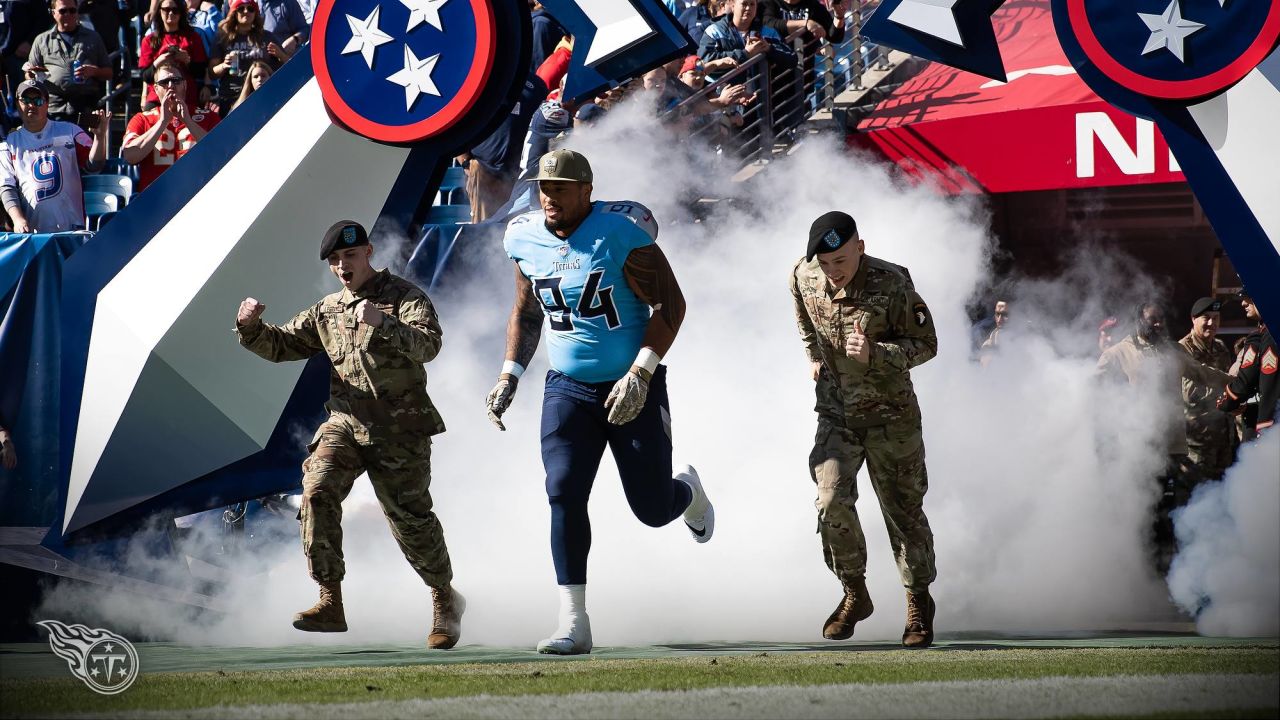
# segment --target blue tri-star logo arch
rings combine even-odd
[[[1130,4],[1093,0],[1067,0],[1068,27],[1087,59],[1110,80],[1132,92],[1152,98],[1183,100],[1212,96],[1234,85],[1271,53],[1280,38],[1280,3],[1252,0],[1138,0]]]
[[[372,140],[393,143],[415,143],[450,129],[469,112],[483,93],[493,68],[498,43],[493,9],[488,0],[337,0],[319,5],[314,20],[311,52],[314,69],[327,109],[345,126]]]

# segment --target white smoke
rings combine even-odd
[[[626,504],[612,459],[604,459],[593,492],[588,604],[597,644],[749,640],[812,641],[840,596],[839,584],[823,564],[807,461],[815,427],[813,387],[794,321],[787,280],[815,217],[837,207],[853,214],[871,255],[908,266],[941,336],[939,356],[912,372],[923,411],[931,488],[924,504],[936,538],[938,627],[940,631],[1097,629],[1170,619],[1170,608],[1144,548],[1156,493],[1151,480],[1165,461],[1152,433],[1165,407],[1149,388],[1100,390],[1093,376],[1097,322],[1114,308],[1148,294],[1152,286],[1121,263],[1083,253],[1062,281],[1023,282],[1014,308],[1018,331],[987,369],[971,363],[966,302],[988,279],[992,242],[980,199],[941,196],[831,142],[811,139],[743,186],[728,186],[713,169],[714,157],[682,149],[636,106],[614,110],[602,124],[569,139],[594,164],[596,199],[632,199],[650,206],[662,224],[660,239],[688,301],[688,315],[667,363],[676,462],[698,466],[717,512],[716,537],[697,546],[678,521],[655,531],[635,520]],[[503,434],[488,423],[481,403],[499,371],[512,295],[511,265],[496,242],[460,249],[476,270],[434,298],[445,333],[444,350],[428,367],[431,393],[449,428],[434,444],[432,492],[452,555],[457,587],[469,598],[462,642],[528,647],[554,628],[557,605],[538,433],[545,356],[541,351],[524,378]],[[317,596],[295,541],[257,557],[268,571],[238,576],[223,590],[230,611],[210,626],[153,612],[138,621],[140,632],[194,642],[248,644],[421,642],[430,624],[429,593],[398,551],[365,478],[344,505],[347,635],[299,634],[288,620]],[[857,630],[858,639],[896,639],[902,631],[905,601],[880,514],[864,469],[858,505],[868,543],[868,582],[877,610]],[[689,197],[735,195],[703,221],[694,223],[682,205]]]
[[[1280,485],[1276,480],[1280,462],[1280,432],[1273,430],[1241,448],[1238,463],[1229,470],[1223,481],[1207,484],[1197,489],[1188,505],[1173,515],[1181,549],[1168,574],[1172,597],[1185,611],[1196,616],[1197,628],[1202,634],[1232,636],[1274,636],[1280,633]]]

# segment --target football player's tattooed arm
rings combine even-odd
[[[508,323],[507,336],[506,360],[513,361],[526,368],[532,360],[540,340],[543,318],[542,306],[535,294],[532,282],[521,271],[517,264],[515,270],[516,296]]]
[[[629,286],[642,301],[654,308],[641,345],[650,348],[659,356],[665,356],[673,343],[684,317],[686,307],[684,298],[670,266],[662,251],[654,244],[631,250],[623,267],[623,272]]]

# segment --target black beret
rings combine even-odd
[[[819,217],[811,226],[807,248],[806,260],[812,260],[816,254],[832,252],[837,250],[857,235],[857,228],[854,219],[846,213],[839,211],[831,211]]]
[[[320,254],[321,261],[327,259],[334,251],[348,248],[369,245],[369,238],[364,228],[357,222],[345,220],[333,224],[326,232],[321,243]]]
[[[1208,312],[1219,312],[1221,307],[1221,303],[1215,299],[1210,297],[1202,297],[1193,304],[1191,310],[1191,318],[1198,317]]]

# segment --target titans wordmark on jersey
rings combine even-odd
[[[510,222],[503,242],[506,251],[532,283],[547,319],[550,367],[581,382],[594,383],[614,381],[626,373],[639,351],[651,310],[630,288],[622,271],[630,251],[655,243],[659,227],[646,207],[632,201],[597,201],[584,221],[569,238],[559,238],[545,226],[545,215],[540,209],[520,215]]]

